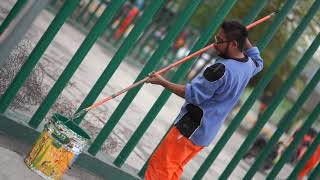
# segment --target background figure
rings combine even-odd
[[[120,26],[116,32],[115,36],[114,37],[115,40],[118,40],[126,30],[127,28],[131,23],[134,18],[138,15],[139,11],[140,10],[136,7],[133,7],[129,12],[125,19],[123,21]]]
[[[317,133],[317,131],[315,129],[311,128],[309,130],[304,136],[302,140],[299,144],[298,149],[297,147],[296,151],[291,158],[290,162],[294,164],[301,159],[301,158],[307,150],[312,143],[313,139],[316,137]],[[290,138],[288,143],[286,144],[290,144],[295,139],[296,135],[300,129],[297,129],[291,138]]]
[[[264,161],[260,169],[260,170],[265,171],[270,169],[277,161],[279,156],[281,155],[284,148],[284,143],[280,141],[272,148],[272,149],[270,153],[269,153],[267,157]],[[267,142],[269,139],[266,134],[262,133],[257,137],[257,138],[254,143],[249,150],[245,155],[243,158],[246,159],[250,159],[259,155],[263,149],[267,144]]]
[[[179,49],[180,48],[184,46],[185,44],[186,39],[188,34],[185,30],[184,32],[182,32],[176,41],[173,47],[174,54],[176,54],[176,53]]]
[[[260,101],[259,110],[257,120],[260,119],[260,118],[268,106],[269,102],[270,103],[272,99],[272,94],[271,92],[267,92],[265,93],[261,96]]]
[[[302,171],[299,174],[298,179],[301,180],[316,166],[320,159],[320,144],[317,149],[306,164]]]
[[[117,40],[122,36],[127,29],[128,27],[136,17],[139,13],[141,9],[142,10],[144,6],[144,0],[136,0],[134,4],[134,7],[130,10],[125,18],[119,27],[115,34],[114,39]]]

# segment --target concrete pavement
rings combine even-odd
[[[28,169],[26,165],[23,162],[23,157],[22,157],[18,154],[8,149],[0,147],[0,152],[1,156],[0,161],[0,179],[7,180],[13,180],[24,179],[29,180],[27,179],[34,180],[41,180],[42,178]]]

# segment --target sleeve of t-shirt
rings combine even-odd
[[[263,69],[263,60],[260,55],[259,49],[257,47],[253,47],[248,49],[247,49],[245,53],[248,56],[252,59],[256,67],[256,69],[254,71],[253,76],[255,75]]]
[[[222,88],[224,83],[225,75],[226,77],[226,72],[224,71],[225,72],[216,79],[211,79],[207,77],[202,74],[193,79],[191,82],[186,84],[185,93],[185,98],[187,102],[195,105],[199,105],[200,104],[206,100],[211,98],[218,88]]]

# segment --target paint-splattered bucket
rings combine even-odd
[[[28,167],[44,178],[52,180],[52,179],[57,180],[61,178],[64,173],[71,165],[88,144],[90,140],[89,135],[77,125],[71,121],[67,118],[59,114],[54,114],[52,118],[45,126],[40,136],[34,145],[31,151],[26,158],[25,161]]]

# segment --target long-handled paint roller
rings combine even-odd
[[[92,105],[82,110],[75,114],[74,115],[71,119],[74,119],[79,117],[85,113],[93,109],[118,96],[146,82],[149,78],[149,76],[148,76],[143,79],[137,82],[118,92],[95,103]],[[160,75],[176,66],[177,66],[197,56],[210,49],[215,47],[215,44],[213,43],[209,45],[190,55],[156,72],[154,73]],[[249,30],[258,25],[266,21],[276,14],[275,12],[274,12],[252,23],[246,27],[247,29],[248,30]]]

